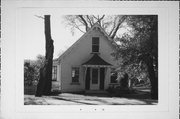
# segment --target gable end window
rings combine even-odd
[[[72,76],[72,83],[79,83],[79,71],[80,73],[79,67],[72,67],[71,78]]]
[[[99,51],[99,37],[92,37],[92,52],[94,53],[98,53]]]

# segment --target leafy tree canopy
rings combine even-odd
[[[41,55],[37,55],[37,56],[36,60],[25,60],[24,63],[24,79],[25,83],[28,83],[28,85],[32,85],[34,81],[38,81],[39,77],[39,71],[41,67],[43,67],[45,60],[45,56]]]
[[[119,59],[120,61],[118,70],[119,72],[123,72],[128,74],[130,79],[136,77],[140,78],[145,79],[149,78],[151,82],[151,88],[152,98],[156,98],[157,100],[158,94],[158,81],[157,77],[158,71],[158,16],[156,15],[66,15],[68,16],[64,16],[65,22],[66,20],[66,24],[70,29],[73,34],[76,29],[82,32],[86,32],[86,31],[94,25],[92,24],[98,23],[106,32],[117,44],[116,46],[115,44],[116,50],[116,51],[112,53],[115,59]]]
[[[90,28],[96,23],[98,23],[107,33],[117,44],[116,50],[117,51],[111,54],[117,59],[123,58],[119,70],[121,70],[129,73],[130,77],[137,76],[142,73],[145,77],[144,73],[147,72],[147,67],[145,61],[148,57],[153,57],[154,61],[154,65],[157,72],[157,48],[158,44],[157,39],[157,16],[155,15],[66,15],[68,16],[64,16],[65,22],[66,20],[66,25],[70,28],[73,35],[75,30],[78,30],[85,33]]]

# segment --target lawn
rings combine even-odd
[[[49,96],[36,97],[33,95],[25,95],[24,98],[24,104],[27,105],[154,105],[158,103],[158,102],[159,101],[150,99],[150,94],[149,92],[145,92],[139,91],[139,92],[135,94],[131,94],[123,95],[119,97],[107,94],[100,95],[98,94],[81,94],[63,93],[57,95],[51,96]]]

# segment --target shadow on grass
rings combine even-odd
[[[84,92],[78,93],[71,93],[73,94],[77,94],[85,96],[90,96],[99,97],[103,97],[107,98],[108,97],[113,98],[111,97],[122,98],[126,98],[130,100],[134,100],[132,99],[139,101],[144,102],[145,105],[154,105],[158,103],[158,100],[152,99],[151,98],[151,94],[150,92],[146,92],[138,90],[134,90],[133,93],[117,93],[113,94],[109,93],[85,93]],[[106,101],[99,99],[86,99],[84,100],[98,101],[103,103],[107,103]],[[113,105],[119,105],[119,103],[110,103]],[[121,105],[123,105],[122,103]],[[138,103],[137,105],[139,105]],[[140,105],[142,105],[141,103]]]
[[[131,99],[134,99],[145,102],[147,105],[153,105],[158,103],[158,100],[151,99],[150,93],[145,93],[147,94],[136,94],[122,95],[120,97]]]
[[[61,92],[56,90],[57,91],[52,91],[52,93],[46,97],[36,97],[31,95],[26,97],[25,100],[25,105],[50,105],[46,102],[48,102],[46,99],[50,98],[56,100],[60,100],[69,102],[73,102],[78,104],[93,105],[99,105],[97,104],[104,105],[154,105],[158,103],[158,100],[155,100],[151,99],[151,96],[149,91],[146,91],[136,90],[130,93],[125,93],[127,92],[121,93],[123,92],[113,93],[85,93],[85,91],[80,92],[76,93],[66,93],[69,95],[67,95],[63,93],[62,94],[61,96]],[[115,98],[120,101],[113,101],[114,99],[112,98]],[[108,99],[103,99],[106,98]],[[88,97],[89,96],[91,97]]]
[[[62,91],[57,90],[53,90],[49,95],[43,95],[46,96],[57,96],[62,93],[60,92]],[[24,93],[24,95],[35,95],[36,93],[36,91],[35,90],[31,91],[33,90],[25,90]]]
[[[82,104],[91,105],[97,105],[95,104],[89,103],[77,101],[72,99],[66,99],[58,97],[52,97],[55,99],[67,101],[78,103]]]

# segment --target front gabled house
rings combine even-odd
[[[70,92],[91,91],[98,91],[102,90],[103,91],[107,89],[110,85],[115,84],[117,83],[116,79],[117,77],[114,72],[114,70],[118,65],[118,61],[113,58],[111,54],[112,54],[115,49],[114,48],[112,44],[112,40],[111,39],[101,27],[100,25],[96,24],[90,29],[78,40],[68,49],[58,58],[53,62],[53,88],[57,88],[63,92]]]

